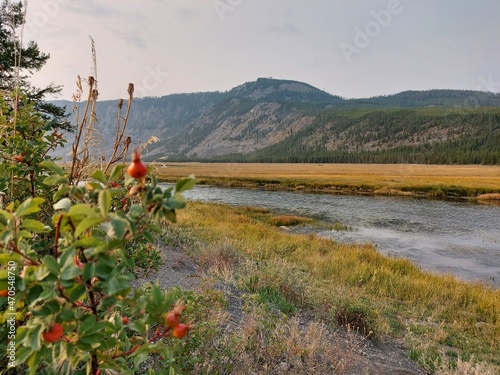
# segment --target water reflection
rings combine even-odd
[[[209,187],[197,187],[184,195],[190,199],[238,205],[262,206],[282,212],[317,217],[332,223],[340,222],[352,228],[352,231],[319,231],[319,235],[346,242],[373,242],[382,253],[408,258],[426,269],[450,273],[469,280],[479,280],[500,286],[500,205],[480,205],[464,202],[444,201],[395,197],[379,197],[332,195],[321,195],[293,192],[232,189]]]

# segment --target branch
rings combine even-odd
[[[115,157],[124,134],[127,124],[132,102],[133,98],[134,88],[134,83],[129,83],[128,91],[129,97],[126,113],[123,119],[123,123],[124,124],[120,125],[120,112],[123,101],[120,100],[118,107],[119,109],[117,123],[113,152],[105,169],[104,168],[104,173],[106,173],[112,164],[117,161],[121,158],[123,151],[115,160]],[[128,146],[126,143],[124,150],[128,150]]]

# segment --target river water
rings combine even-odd
[[[500,288],[500,206],[475,204],[467,202],[420,199],[403,197],[357,196],[317,194],[294,192],[236,189],[198,186],[184,194],[187,199],[223,203],[234,205],[247,205],[265,207],[277,212],[294,214],[317,218],[332,223],[340,223],[350,227],[350,230],[342,231],[318,229],[312,228],[318,235],[344,242],[373,243],[381,253],[408,258],[424,269],[453,274],[465,280],[479,280]]]

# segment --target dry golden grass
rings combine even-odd
[[[269,223],[276,226],[292,226],[305,223],[312,222],[313,220],[309,218],[301,217],[293,215],[278,215],[280,216],[276,216],[269,218]]]
[[[474,358],[470,366],[489,366],[496,371],[500,370],[498,359],[498,348],[500,344],[500,291],[492,289],[482,284],[463,282],[450,275],[440,275],[422,271],[408,260],[383,256],[372,245],[344,244],[310,235],[291,235],[262,221],[252,220],[252,210],[241,210],[222,205],[190,202],[187,209],[178,213],[178,226],[189,231],[206,244],[220,243],[223,238],[224,248],[216,251],[220,260],[211,265],[220,270],[232,269],[238,254],[256,262],[243,262],[249,265],[240,276],[249,290],[271,290],[272,286],[291,303],[298,306],[308,305],[331,306],[331,311],[326,313],[329,317],[350,321],[362,319],[362,326],[379,335],[387,334],[400,337],[410,344],[411,357],[432,373],[450,361],[455,364],[444,367],[456,366],[456,358]],[[252,264],[257,270],[247,268]]]
[[[439,195],[439,191],[453,191],[455,195],[470,195],[474,196],[484,193],[500,193],[500,166],[464,165],[360,164],[271,164],[249,163],[242,164],[236,163],[155,163],[155,168],[160,178],[171,180],[188,175],[194,174],[201,183],[214,183],[228,185],[249,185],[253,184],[298,189],[306,189],[368,191],[373,192],[377,190],[394,193],[407,191],[424,192],[434,191],[433,195]]]
[[[490,193],[488,194],[482,194],[479,196],[478,197],[479,200],[500,200],[500,193]]]

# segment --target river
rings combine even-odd
[[[344,242],[373,243],[381,253],[410,259],[424,269],[445,273],[450,273],[467,280],[479,280],[498,288],[500,284],[500,206],[476,204],[462,201],[451,201],[420,199],[404,197],[360,196],[316,194],[294,192],[223,188],[204,186],[199,186],[185,193],[185,199],[224,203],[232,205],[247,205],[265,207],[277,212],[294,214],[316,218],[331,223],[340,223],[350,227],[350,230],[342,231],[319,229],[312,228],[318,235]]]

